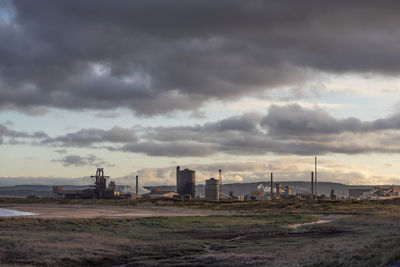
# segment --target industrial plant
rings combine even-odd
[[[356,199],[388,199],[398,197],[400,197],[399,188],[398,186],[393,185],[391,186],[378,186],[370,188],[359,188],[349,189],[349,198]]]
[[[139,176],[136,174],[136,186],[135,195],[132,191],[128,193],[119,191],[114,181],[108,181],[110,177],[104,175],[104,169],[98,167],[95,175],[90,176],[93,182],[89,187],[81,190],[66,190],[61,186],[53,186],[53,193],[55,197],[69,199],[126,199],[147,198],[151,199],[162,198],[178,199],[182,200],[201,199],[209,201],[248,201],[263,200],[286,199],[328,199],[335,200],[343,198],[364,199],[383,199],[400,197],[398,186],[387,186],[352,188],[348,190],[348,195],[338,196],[334,188],[330,189],[330,195],[325,188],[326,195],[317,193],[317,157],[315,157],[314,167],[314,171],[310,172],[309,190],[300,190],[301,193],[296,193],[295,188],[288,184],[284,185],[278,182],[274,182],[274,173],[270,172],[270,182],[259,184],[256,190],[249,190],[247,194],[240,195],[236,196],[232,190],[224,190],[230,194],[223,194],[223,178],[221,169],[218,170],[218,178],[211,177],[205,180],[204,190],[204,195],[198,192],[196,196],[196,171],[186,168],[181,170],[180,166],[176,166],[176,185],[175,190],[166,190],[159,188],[152,188],[150,192],[139,194]]]
[[[110,181],[107,188],[107,180],[110,177],[104,175],[104,168],[97,168],[96,174],[91,176],[93,183],[89,188],[82,190],[64,190],[62,186],[53,186],[53,192],[58,198],[75,199],[125,199],[130,198],[133,196],[128,193],[123,193],[117,190],[116,189],[116,185],[114,181]]]

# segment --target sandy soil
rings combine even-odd
[[[99,217],[114,218],[134,218],[158,216],[198,216],[221,215],[231,215],[235,213],[226,211],[200,210],[188,209],[173,207],[163,207],[155,206],[149,203],[146,203],[131,207],[127,206],[117,206],[95,205],[63,205],[39,203],[33,203],[31,204],[0,204],[0,208],[4,208],[26,212],[32,212],[36,214],[28,217],[43,218],[95,218]]]

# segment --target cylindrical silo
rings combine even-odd
[[[219,180],[214,178],[209,178],[211,179],[206,180],[205,193],[205,198],[208,200],[219,200],[220,190],[219,192],[220,186],[220,182]]]
[[[177,193],[181,195],[190,195],[193,199],[195,196],[195,177],[196,172],[192,170],[186,169],[183,170],[178,172],[179,174],[177,178]]]

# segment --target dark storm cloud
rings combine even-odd
[[[398,75],[400,69],[399,26],[400,20],[398,13],[400,6],[399,1],[239,1],[216,1],[212,0],[196,1],[136,1],[74,0],[64,1],[42,0],[38,1],[11,1],[15,16],[10,20],[0,20],[0,39],[5,41],[0,43],[0,107],[4,109],[16,109],[29,113],[40,111],[44,107],[55,107],[69,109],[92,109],[101,110],[127,107],[138,113],[150,115],[179,110],[194,110],[210,99],[228,99],[259,92],[272,87],[294,85],[309,80],[313,70],[339,73],[350,72],[374,72]]]

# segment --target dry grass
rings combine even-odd
[[[284,200],[235,202],[221,202],[193,201],[159,201],[154,204],[164,206],[175,206],[185,208],[220,210],[227,210],[246,213],[284,213],[313,214],[350,214],[354,215],[371,214],[375,214],[379,213],[388,215],[393,214],[400,213],[400,197],[399,199],[385,200],[340,200],[336,201],[326,200]]]
[[[400,212],[400,203],[397,199],[390,201],[269,201],[228,203],[190,202],[158,202],[157,205],[179,206],[188,208],[242,211],[254,215],[232,216],[185,217],[157,217],[137,219],[61,219],[57,220],[26,218],[10,218],[0,219],[0,260],[1,264],[20,265],[71,266],[82,265],[110,265],[125,264],[133,266],[142,265],[156,266],[160,265],[235,266],[253,265],[282,266],[383,266],[400,258]],[[286,225],[316,220],[310,216],[301,214],[318,214],[316,213],[353,214],[351,217],[326,224],[304,226],[298,229],[288,229]]]

